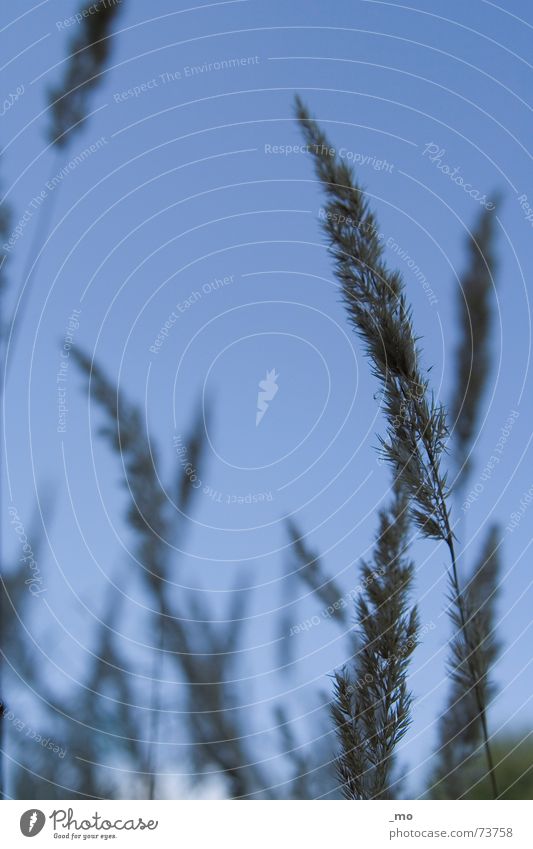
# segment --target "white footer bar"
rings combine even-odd
[[[376,849],[400,847],[433,847],[490,846],[502,849],[531,849],[533,842],[531,823],[533,804],[527,801],[467,802],[408,801],[404,802],[283,801],[277,802],[247,801],[125,801],[5,801],[0,804],[0,831],[4,847],[79,845],[168,847],[190,849],[215,849],[219,846],[239,849],[328,849],[336,843],[354,849]],[[29,844],[27,839],[35,837],[35,843]]]

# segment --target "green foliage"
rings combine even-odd
[[[502,735],[496,738],[493,747],[499,790],[499,799],[532,801],[533,795],[533,732],[529,731],[521,735]],[[467,791],[463,798],[468,799],[491,799],[491,789],[486,777],[478,764],[467,785]]]

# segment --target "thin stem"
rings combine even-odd
[[[0,390],[3,394],[14,356],[14,352],[22,323],[28,304],[33,281],[37,272],[42,257],[42,253],[53,222],[53,215],[61,185],[61,184],[50,192],[40,211],[21,279],[12,315],[7,328],[8,337],[6,341],[3,362],[3,375]],[[59,159],[58,151],[52,159],[50,170],[49,181],[53,178]]]
[[[5,799],[4,790],[4,736],[4,728],[5,722],[4,718],[5,710],[4,703],[0,696],[0,800]]]
[[[459,579],[455,549],[447,505],[440,478],[431,449],[426,446],[428,457],[432,470],[436,487],[441,504],[442,516],[445,524],[446,538],[446,544],[449,550],[451,561],[451,580],[456,596],[456,601],[459,611],[462,629],[467,647],[467,660],[474,683],[474,690],[482,731],[491,787],[494,798],[498,798],[498,789],[493,758],[490,745],[486,715],[486,705],[482,696],[476,671],[471,659],[473,652],[467,628],[467,622]]]
[[[60,185],[54,191],[46,209],[42,208],[27,257],[11,319],[5,329],[6,339],[3,332],[0,341],[0,401],[2,408],[0,427],[0,439],[3,451],[4,441],[5,409],[5,394],[7,379],[13,357],[17,336],[28,302],[32,280],[36,273],[45,241],[51,225],[56,196],[59,191]],[[2,690],[5,681],[3,661],[0,657],[0,799],[4,799],[4,779],[5,701]],[[3,497],[3,479],[1,475],[3,467],[3,455],[0,454],[0,516],[2,515]],[[3,630],[2,623],[4,601],[2,588],[0,603],[0,646],[3,646]],[[3,537],[0,533],[0,582],[3,572]],[[56,159],[51,159],[50,180],[53,176]],[[24,297],[25,286],[27,290]]]
[[[490,745],[486,715],[486,708],[479,685],[476,672],[471,661],[472,651],[467,629],[467,624],[459,581],[453,536],[450,529],[446,542],[451,556],[451,577],[456,595],[456,600],[460,615],[462,628],[467,646],[468,654],[467,659],[474,682],[474,690],[482,731],[490,781],[493,796],[496,800],[499,795],[494,763]],[[446,511],[446,520],[449,528],[448,516]]]
[[[148,800],[155,800],[156,775],[158,760],[157,754],[160,737],[161,711],[160,682],[163,677],[163,668],[165,635],[164,631],[166,618],[166,605],[161,603],[158,625],[158,642],[157,649],[154,655],[153,662],[151,689],[149,748],[147,760],[148,782]]]
[[[440,504],[441,519],[444,525],[445,541],[449,551],[451,560],[451,581],[456,596],[455,600],[459,611],[462,629],[467,648],[467,660],[470,673],[474,682],[474,691],[482,732],[491,788],[494,798],[498,798],[498,789],[493,758],[490,745],[486,715],[486,707],[479,684],[477,673],[471,658],[474,653],[469,637],[467,626],[467,621],[459,579],[453,533],[451,527],[447,504],[437,464],[430,441],[426,437],[426,428],[419,429],[430,466],[434,484]],[[419,426],[421,421],[420,409],[417,400],[414,404]]]

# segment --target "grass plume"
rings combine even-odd
[[[401,275],[387,267],[375,217],[369,207],[364,191],[355,179],[352,169],[336,155],[326,136],[298,97],[296,98],[296,115],[314,161],[315,171],[327,196],[327,202],[323,224],[350,322],[363,342],[373,373],[381,385],[387,436],[381,440],[384,455],[392,465],[394,478],[403,485],[410,502],[412,516],[422,535],[446,543],[450,559],[449,577],[453,601],[465,642],[471,644],[464,601],[460,586],[454,540],[448,504],[449,494],[446,475],[441,468],[441,461],[449,435],[444,407],[436,401],[420,362],[421,358],[413,328],[411,308],[407,301]],[[475,696],[493,792],[497,797],[497,787],[490,747],[482,682],[477,679],[475,658],[468,656],[467,670]],[[346,694],[342,691],[337,694],[344,700]]]
[[[378,535],[371,562],[363,562],[361,567],[363,590],[356,602],[358,649],[352,668],[336,672],[332,712],[340,745],[338,773],[344,795],[350,799],[394,798],[393,783],[394,756],[396,747],[408,729],[410,722],[411,695],[406,684],[409,660],[417,642],[418,616],[416,607],[409,608],[409,597],[412,590],[414,568],[406,553],[409,529],[409,515],[407,499],[400,486],[396,486],[391,507],[380,512]]]
[[[59,147],[64,147],[71,139],[76,130],[82,125],[88,114],[88,103],[91,91],[99,84],[109,56],[112,42],[111,27],[122,6],[121,0],[100,0],[95,4],[81,7],[79,14],[83,16],[81,21],[76,25],[76,34],[69,43],[69,57],[64,75],[59,85],[53,88],[49,93],[51,105],[52,121],[50,129],[50,137],[53,143]]]
[[[310,549],[306,543],[303,533],[291,518],[286,518],[286,526],[291,542],[291,553],[296,563],[300,564],[298,568],[294,567],[297,575],[325,606],[334,608],[334,614],[338,621],[346,622],[346,611],[339,603],[344,600],[344,594],[333,579],[325,575],[319,555]]]
[[[244,608],[249,594],[243,591],[235,591],[225,633],[211,625],[209,610],[190,593],[175,595],[170,578],[170,547],[168,543],[181,528],[181,520],[170,506],[157,471],[157,453],[146,429],[141,409],[126,399],[98,365],[74,347],[70,353],[89,381],[91,395],[105,413],[105,423],[99,430],[120,457],[124,468],[124,483],[130,493],[126,517],[138,539],[136,555],[142,566],[141,573],[156,603],[157,655],[160,660],[164,653],[179,669],[183,683],[172,696],[176,705],[179,691],[184,694],[189,735],[192,741],[191,758],[198,771],[210,768],[226,777],[232,797],[248,797],[269,785],[246,752],[246,743],[242,725],[242,713],[235,705],[234,695],[227,682],[237,677],[232,667],[236,654],[236,646],[245,618]],[[186,447],[187,459],[196,468],[201,459],[205,443],[200,435],[203,431],[203,418],[199,416]],[[179,514],[185,513],[195,492],[189,475],[184,475],[182,466],[176,486]],[[160,698],[156,695],[153,705],[154,715],[161,716]],[[147,773],[155,773],[152,750]],[[157,747],[159,734],[156,724],[151,723]],[[161,680],[159,661],[152,675]],[[153,777],[148,794],[155,796]]]
[[[481,213],[476,226],[468,241],[468,266],[461,278],[457,294],[460,329],[460,338],[456,354],[456,375],[454,392],[450,406],[453,423],[455,461],[461,478],[465,476],[470,466],[469,453],[478,429],[482,401],[490,373],[491,359],[491,333],[493,329],[495,256],[494,251],[495,227],[495,210],[485,210]]]

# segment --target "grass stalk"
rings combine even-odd
[[[411,515],[424,537],[445,542],[450,556],[450,576],[453,604],[457,611],[462,637],[467,647],[467,667],[478,706],[478,721],[481,727],[493,795],[497,797],[497,785],[487,725],[485,695],[476,674],[476,646],[471,639],[459,579],[457,561],[449,512],[446,474],[441,471],[440,462],[449,438],[444,406],[436,403],[420,364],[421,357],[412,323],[412,311],[407,301],[401,274],[390,271],[385,262],[383,246],[375,217],[370,209],[363,189],[356,181],[352,170],[336,153],[328,139],[301,101],[297,97],[296,114],[314,161],[315,171],[328,198],[323,223],[350,321],[363,342],[375,376],[382,387],[384,412],[387,424],[386,438],[381,440],[384,455],[392,465],[395,479],[402,483],[411,503]]]

